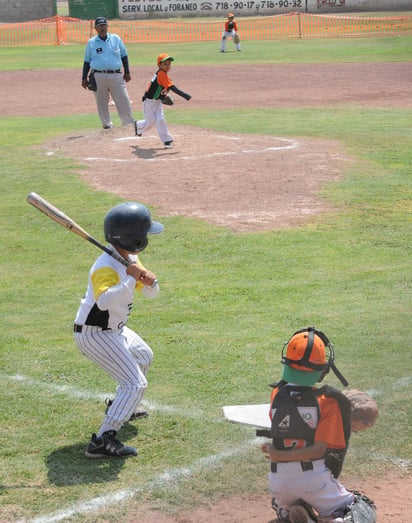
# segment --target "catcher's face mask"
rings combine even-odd
[[[312,326],[294,333],[290,340],[283,347],[281,361],[284,365],[282,377],[286,381],[310,386],[322,381],[331,368],[345,387],[349,384],[337,369],[334,363],[334,353],[333,346],[327,337],[323,332],[316,330]]]

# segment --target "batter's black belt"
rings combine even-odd
[[[306,471],[313,470],[313,465],[312,461],[304,461],[300,462],[302,470],[302,471]],[[272,473],[276,473],[277,471],[277,462],[271,462],[271,471]]]
[[[120,69],[116,70],[95,70],[94,68],[94,72],[101,73],[113,74],[116,73],[121,73],[121,70]]]
[[[82,325],[74,324],[74,332],[77,333],[82,333],[84,325]],[[101,328],[102,331],[113,330],[110,328],[103,328],[99,326],[87,325],[84,326],[95,327]]]

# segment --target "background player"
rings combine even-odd
[[[157,59],[158,69],[152,78],[142,99],[143,103],[144,120],[135,121],[135,134],[140,137],[148,130],[156,124],[158,134],[160,139],[167,148],[173,148],[173,139],[169,132],[166,122],[162,103],[160,103],[169,90],[188,100],[192,99],[190,95],[182,91],[175,86],[168,74],[171,67],[171,63],[175,59],[167,54],[160,54]]]
[[[224,30],[222,35],[220,51],[225,53],[226,45],[226,40],[228,37],[232,38],[237,50],[241,52],[240,39],[238,31],[238,26],[233,13],[229,13],[227,21],[225,23]]]
[[[98,434],[93,434],[85,452],[86,458],[119,457],[135,456],[138,452],[135,448],[124,445],[114,437],[125,422],[131,419],[135,414],[147,387],[146,376],[153,358],[152,350],[142,338],[125,325],[133,305],[135,290],[139,291],[148,298],[155,298],[161,289],[154,273],[145,269],[137,256],[148,244],[147,235],[163,232],[163,224],[152,221],[149,210],[140,203],[129,202],[117,205],[108,212],[104,221],[105,238],[122,257],[131,263],[126,267],[106,253],[102,254],[93,265],[89,274],[87,291],[82,300],[75,319],[74,330],[75,341],[80,351],[110,375],[118,384],[116,396],[109,406]]]

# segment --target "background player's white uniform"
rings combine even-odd
[[[151,287],[145,286],[126,273],[126,267],[105,252],[96,261],[90,270],[87,291],[82,300],[75,319],[75,341],[80,351],[108,373],[118,384],[116,396],[104,419],[99,433],[112,430],[117,432],[136,410],[141,401],[147,387],[146,376],[153,358],[152,350],[142,338],[125,325],[133,305],[135,290],[139,291],[148,298],[155,298],[160,290],[158,281]],[[140,269],[145,269],[136,255],[129,255],[130,262],[136,262]]]

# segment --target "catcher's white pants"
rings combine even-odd
[[[99,327],[83,325],[82,332],[74,334],[76,344],[82,353],[104,370],[118,383],[113,403],[106,415],[98,435],[108,430],[118,431],[136,410],[142,399],[147,387],[147,381],[146,376],[153,358],[153,352],[144,340],[129,328],[125,326],[118,330],[103,330]]]
[[[127,89],[122,73],[101,73],[95,72],[97,91],[94,92],[99,116],[102,123],[103,127],[113,127],[109,107],[109,101],[110,95],[115,103],[122,125],[133,124],[134,122],[131,105]]]
[[[313,461],[313,470],[303,471],[300,462],[291,462],[277,463],[277,473],[269,472],[269,488],[270,492],[275,499],[279,507],[285,509],[295,504],[300,497],[310,505],[323,517],[331,516],[333,512],[339,508],[349,505],[354,499],[353,494],[345,489],[343,485],[333,477],[330,471],[326,467],[323,459]]]
[[[137,121],[137,128],[141,131],[142,135],[156,124],[156,126],[159,137],[163,144],[170,141],[173,141],[173,138],[170,134],[165,119],[163,106],[160,100],[144,99],[143,106],[144,120]]]
[[[221,42],[220,51],[224,52],[226,48],[226,42],[227,38],[232,38],[234,42],[234,38],[236,34],[236,32],[234,31],[230,32],[226,31],[223,31]],[[239,50],[242,48],[241,47],[240,43],[236,44],[235,45],[237,50]]]

